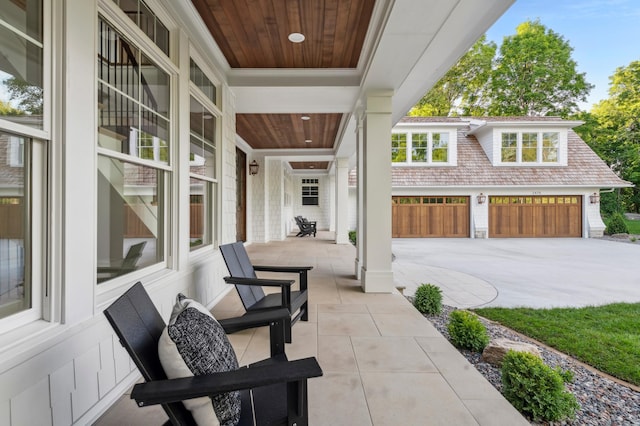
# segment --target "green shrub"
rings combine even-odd
[[[629,232],[623,216],[620,212],[614,212],[611,216],[607,224],[605,232],[610,235],[614,234],[627,233]]]
[[[501,370],[504,397],[522,414],[531,418],[536,422],[545,421],[557,421],[574,418],[576,412],[580,407],[574,395],[565,390],[564,383],[573,380],[572,372],[553,369],[545,364],[539,357],[529,353],[509,351],[504,358]]]
[[[457,347],[471,350],[477,352],[481,352],[490,340],[486,329],[477,316],[470,312],[462,310],[456,310],[450,313],[448,329],[452,343]]]
[[[421,284],[416,290],[413,303],[417,310],[423,314],[436,315],[441,313],[442,309],[442,293],[440,288],[431,284]]]
[[[348,236],[350,241],[353,245],[356,245],[356,231],[354,230],[348,232]]]

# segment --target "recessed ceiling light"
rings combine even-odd
[[[301,116],[301,119],[305,121],[310,120],[310,116],[304,115],[305,116]]]
[[[306,138],[305,143],[310,143],[313,141],[311,139],[307,139]]]
[[[316,167],[314,165],[310,165],[309,168],[312,169]]]
[[[304,41],[305,40],[305,36],[304,35],[300,33],[295,32],[288,35],[288,40],[293,43],[300,43]]]

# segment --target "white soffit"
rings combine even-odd
[[[236,113],[294,113],[298,112],[311,113],[349,113],[357,99],[359,91],[359,87],[334,87],[236,87],[232,89],[236,98]]]

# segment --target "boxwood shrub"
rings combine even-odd
[[[442,293],[440,288],[431,284],[421,284],[417,289],[415,293],[413,303],[417,310],[423,314],[434,315],[440,314],[442,310]]]
[[[555,370],[548,366],[538,357],[530,353],[510,351],[505,355],[501,369],[504,397],[519,411],[524,415],[529,417],[535,422],[547,421],[552,422],[573,419],[576,412],[580,407],[574,395],[565,390],[564,383],[573,380],[573,375],[570,371]]]
[[[464,310],[454,310],[449,317],[449,323],[447,327],[452,343],[459,348],[471,350],[477,352],[481,352],[490,341],[486,328],[475,314]]]

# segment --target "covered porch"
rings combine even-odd
[[[298,238],[290,236],[283,241],[247,245],[247,250],[254,264],[301,265],[314,265],[309,277],[310,322],[297,322],[293,329],[293,344],[287,344],[286,351],[289,359],[316,356],[325,375],[309,381],[309,422],[314,425],[415,425],[419,424],[492,425],[504,424],[515,425],[528,423],[400,293],[363,293],[360,281],[354,277],[353,264],[356,249],[351,245],[335,244],[333,232],[319,232],[317,238]],[[160,407],[138,408],[126,392],[97,422],[98,426],[130,424],[161,424],[167,419]],[[229,335],[241,366],[269,356],[268,329],[260,329]],[[240,315],[245,311],[236,293],[232,288],[212,310],[218,319]]]

